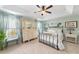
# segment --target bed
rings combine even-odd
[[[61,28],[53,28],[51,29],[46,30],[48,31],[44,31],[40,33],[39,34],[39,42],[43,43],[52,47],[56,48],[58,50],[63,50],[64,48],[63,41],[62,43],[63,39],[63,35],[62,30]]]

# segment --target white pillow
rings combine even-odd
[[[46,31],[51,32],[56,32],[57,30],[57,28],[51,28],[53,29],[49,29]]]

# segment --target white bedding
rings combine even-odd
[[[52,43],[55,45],[57,45],[57,33],[58,35],[58,48],[61,50],[65,49],[64,48],[64,46],[62,42],[63,40],[63,35],[61,29],[51,29],[53,30],[48,30],[47,33],[52,34],[50,37],[50,39],[49,38],[49,34],[46,38],[46,35],[41,34],[40,40],[41,39],[42,41],[42,38],[45,42],[45,39],[48,43],[49,41],[49,39],[51,44]],[[43,33],[45,33],[44,31]]]

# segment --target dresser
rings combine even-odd
[[[74,42],[77,43],[78,43],[78,35],[73,33],[73,34],[66,33],[65,35],[66,37],[66,41],[68,41],[68,36],[70,38],[74,38]]]

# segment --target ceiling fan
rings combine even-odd
[[[42,17],[44,14],[44,13],[48,13],[51,14],[53,12],[47,10],[53,7],[53,5],[50,5],[47,7],[43,5],[43,6],[36,5],[39,9],[40,7],[40,10],[36,12],[33,13],[41,12]]]

